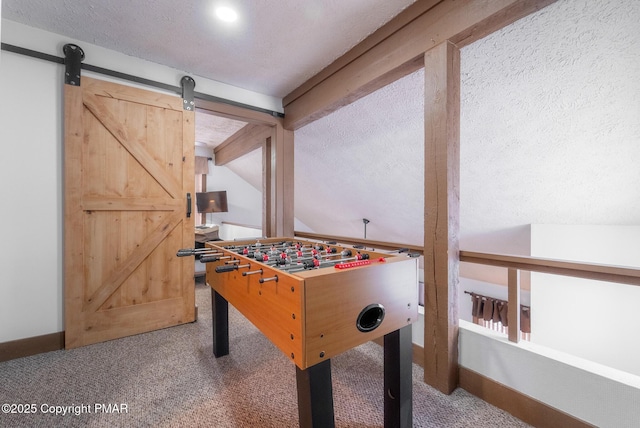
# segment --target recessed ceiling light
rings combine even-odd
[[[225,6],[220,6],[215,9],[215,13],[218,18],[223,21],[228,22],[234,22],[237,20],[238,16],[237,12],[229,7]]]

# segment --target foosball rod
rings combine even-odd
[[[281,268],[287,264],[287,262],[282,264],[280,263],[283,259],[289,261],[288,264],[292,264],[295,260],[298,264],[314,260],[320,260],[325,259],[325,261],[334,261],[329,259],[330,257],[350,256],[351,252],[347,250],[341,253],[329,254],[325,255],[319,254],[308,257],[301,258],[299,257],[294,258],[292,257],[287,257],[286,259],[276,256],[272,259],[266,261],[262,260],[256,260],[272,267]]]
[[[251,269],[251,265],[249,264],[242,265],[236,264],[226,264],[221,266],[217,266],[215,269],[216,273],[230,272],[236,270],[243,268]]]
[[[351,257],[334,260],[325,260],[311,259],[301,263],[292,264],[288,265],[276,266],[278,269],[289,272],[294,269],[305,270],[316,268],[320,268],[333,266],[340,263],[351,261],[368,260],[369,257],[361,258],[357,257]],[[316,265],[315,261],[319,262]]]
[[[269,245],[268,243],[264,244],[260,243],[261,244],[256,244],[229,246],[223,248],[230,251],[237,251],[246,249],[251,250],[256,250],[265,248],[274,249],[294,249],[314,248],[320,251],[324,249],[324,246],[331,247],[336,244],[326,244],[318,243],[314,245],[310,243],[306,243],[290,241],[284,241],[276,243]],[[296,248],[297,245],[300,245],[300,248]]]
[[[184,248],[178,250],[176,254],[177,257],[183,257],[201,255],[219,254],[222,255],[219,251],[211,248]]]
[[[259,248],[283,247],[281,248],[293,246],[294,245],[286,245],[286,242],[281,241],[273,244],[265,243],[259,243],[244,245],[235,245],[222,247],[227,250],[232,251],[242,250],[246,248],[252,249]]]
[[[259,247],[252,248],[248,247],[232,250],[227,249],[227,251],[235,252],[235,253],[243,255],[247,255],[257,253],[264,253],[272,255],[283,253],[290,253],[300,251],[304,251],[309,252],[314,249],[310,247],[296,247],[292,246],[288,247],[276,247],[274,246],[270,247],[266,246],[257,248]]]
[[[217,253],[215,254],[206,254],[201,256],[200,261],[202,263],[208,263],[217,261],[222,260],[231,259],[231,256],[227,256],[221,255],[224,253]]]

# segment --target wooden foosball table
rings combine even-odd
[[[268,238],[257,240],[208,242],[204,250],[198,250],[201,262],[207,263],[206,279],[212,290],[213,334],[213,351],[216,358],[229,354],[228,303],[232,305],[259,329],[296,367],[300,427],[333,427],[334,419],[330,360],[341,353],[374,339],[384,337],[384,369],[385,427],[412,427],[412,355],[411,324],[418,319],[418,293],[417,260],[404,253],[386,253],[364,248],[286,238]]]

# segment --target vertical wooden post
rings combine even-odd
[[[276,196],[277,204],[277,210],[276,214],[277,220],[277,236],[284,236],[293,237],[294,233],[294,132],[283,128],[283,121],[280,121],[275,127],[277,146],[277,192]]]
[[[425,182],[424,269],[425,290],[424,369],[425,382],[446,394],[450,393],[458,386],[458,310],[457,306],[459,259],[459,174],[460,58],[459,49],[447,40],[425,53]]]
[[[520,273],[518,269],[509,268],[508,273],[508,340],[518,344],[520,336]]]
[[[294,228],[294,205],[293,201],[294,195],[294,137],[293,131],[284,129],[280,120],[273,128],[272,134],[263,145],[263,232],[267,237],[282,236],[293,236]]]
[[[264,236],[269,237],[275,236],[275,192],[275,139],[273,135],[267,138],[263,144],[262,155],[263,153],[262,170],[262,196],[263,200],[262,219],[262,232]]]

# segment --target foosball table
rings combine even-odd
[[[257,240],[208,242],[204,249],[185,249],[177,251],[179,256],[197,255],[206,266],[206,279],[212,290],[213,334],[213,351],[216,358],[229,354],[228,307],[229,302],[262,332],[296,367],[300,427],[333,427],[334,419],[330,360],[341,353],[374,339],[384,338],[384,369],[385,427],[412,427],[412,355],[411,324],[418,319],[418,294],[417,261],[412,255],[400,251],[388,253],[362,247],[287,238],[266,238]]]

